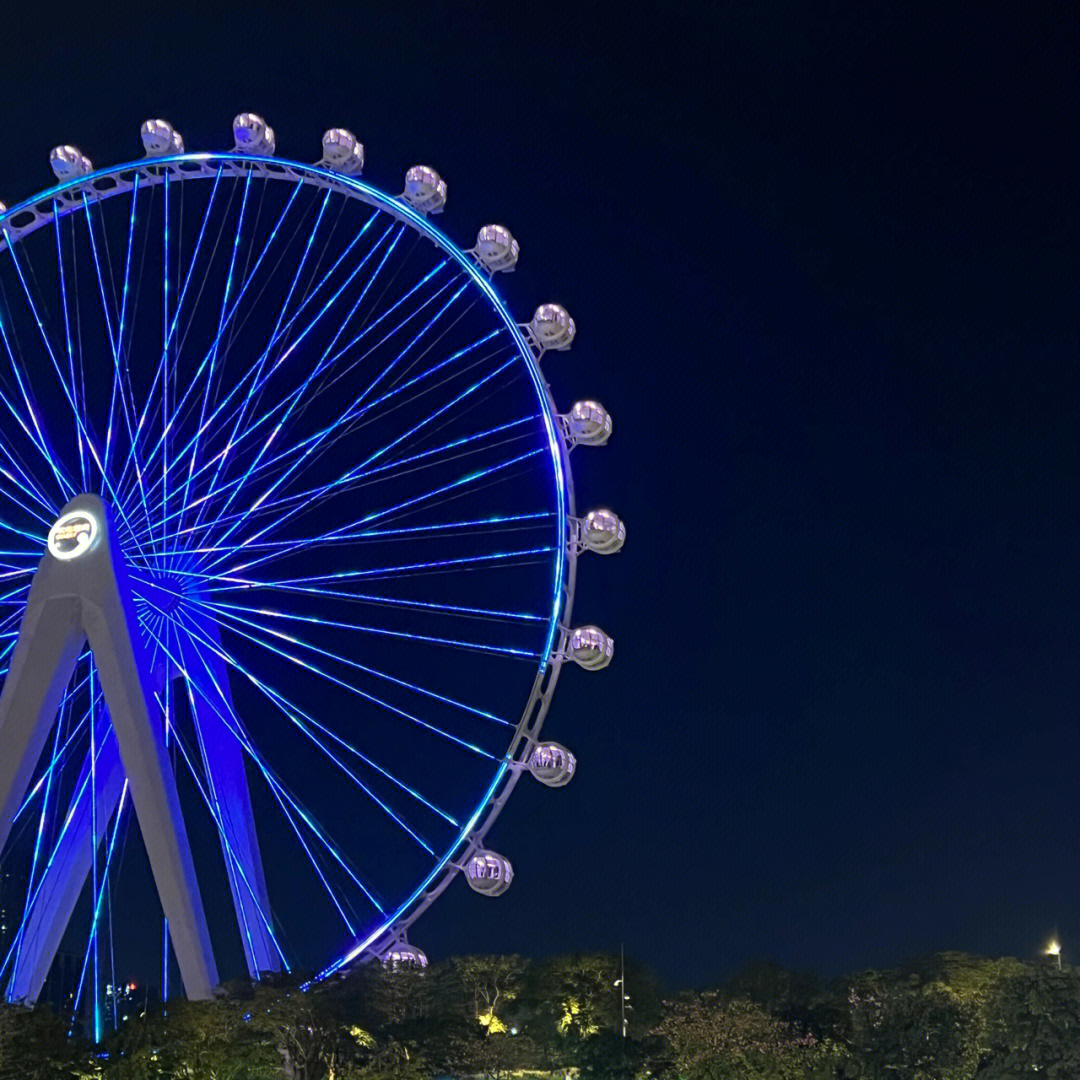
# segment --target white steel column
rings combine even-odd
[[[139,632],[128,576],[109,508],[96,494],[79,495],[64,508],[64,515],[83,514],[97,527],[92,541],[61,557],[49,550],[34,576],[11,667],[0,696],[0,839],[5,840],[15,811],[22,801],[84,641],[90,642],[134,807],[164,911],[188,999],[209,999],[219,981],[174,777],[165,747],[163,725],[154,706],[150,667]]]

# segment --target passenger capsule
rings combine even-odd
[[[413,208],[425,214],[440,212],[445,204],[447,192],[446,184],[435,170],[428,166],[418,165],[409,169],[406,174],[406,185],[403,197]]]
[[[568,431],[573,441],[580,444],[597,446],[605,444],[612,434],[612,419],[609,413],[596,401],[579,401],[573,405],[565,420]]]
[[[160,119],[152,119],[144,122],[140,130],[140,136],[147,157],[155,157],[183,153],[184,145],[180,135],[168,122]]]
[[[545,304],[538,307],[529,326],[541,350],[556,350],[560,351],[568,349],[576,333],[576,327],[574,321],[563,306],[556,304]]]
[[[465,868],[465,876],[471,888],[484,895],[499,896],[509,888],[513,878],[513,870],[510,861],[504,856],[488,851],[479,851],[470,858]]]
[[[382,963],[388,967],[395,970],[406,968],[422,969],[428,967],[428,959],[425,953],[417,947],[404,943],[399,942],[386,951],[381,958]]]
[[[607,666],[612,660],[614,643],[611,637],[595,626],[585,626],[574,629],[571,633],[568,648],[568,656],[586,670],[598,670]]]
[[[589,512],[583,520],[581,527],[581,541],[586,548],[599,554],[609,554],[618,552],[623,546],[625,541],[625,526],[615,514],[607,510],[595,510]]]
[[[62,181],[68,181],[88,174],[94,170],[89,159],[76,148],[69,145],[62,145],[54,148],[50,153],[50,165],[56,177]]]
[[[332,128],[325,132],[322,139],[323,157],[319,164],[327,168],[346,175],[357,175],[361,173],[364,165],[364,147],[351,132],[343,128]]]
[[[554,742],[542,742],[535,745],[528,759],[527,767],[532,775],[544,785],[555,788],[565,786],[572,778],[576,769],[576,757],[562,745]]]
[[[505,227],[500,225],[486,225],[479,230],[475,251],[476,257],[489,272],[503,271],[508,272],[513,271],[519,256],[519,244]]]
[[[256,114],[248,112],[237,115],[232,123],[235,142],[234,152],[265,156],[272,156],[275,150],[275,134],[264,119]]]

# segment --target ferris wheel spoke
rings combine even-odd
[[[397,528],[369,529],[351,533],[344,530],[357,527],[355,522],[319,534],[278,541],[265,541],[248,545],[247,551],[266,551],[272,559],[287,556],[309,547],[339,546],[369,542],[378,542],[410,536],[419,539],[433,539],[450,530],[482,531],[495,533],[517,531],[535,528],[537,522],[550,520],[556,516],[551,512],[536,512],[512,515],[501,515]],[[173,560],[179,553],[193,556],[233,550],[232,545],[185,548],[148,553],[151,568],[156,565],[155,560]],[[546,621],[546,616],[491,612],[504,617]],[[187,568],[180,568],[176,573],[206,580],[216,580],[216,575],[202,575]],[[420,604],[424,606],[444,607],[448,610],[470,611],[483,613],[484,609]],[[36,558],[36,552],[10,552],[6,554]],[[173,532],[166,539],[177,540],[181,534]],[[246,564],[247,569],[255,562]]]
[[[514,360],[509,360],[456,396],[446,405],[434,411],[430,417],[416,425],[409,431],[370,456],[356,468],[362,468],[419,430],[434,417],[442,414],[455,407],[463,400],[507,369]],[[301,502],[274,522],[257,531],[236,546],[237,551],[259,539],[271,529],[277,527],[327,491],[345,481],[340,478],[316,493],[312,493],[308,500]],[[237,530],[248,515],[258,510],[262,503],[295,472],[304,459],[300,458],[253,503],[245,516],[225,530],[215,541],[219,545]],[[227,556],[221,555],[205,564],[208,570],[226,560]],[[467,477],[442,489],[447,490],[462,483],[469,482]],[[355,467],[344,474],[345,479],[355,472]],[[429,496],[418,496],[412,501],[417,502]],[[305,456],[313,451],[314,446],[305,451]],[[529,453],[540,453],[539,449]]]
[[[29,308],[41,335],[42,339],[72,410],[74,419],[78,429],[101,476],[102,482],[112,498],[123,523],[131,535],[137,547],[141,548],[133,526],[127,516],[123,503],[118,500],[117,494],[105,470],[101,457],[89,432],[75,397],[65,381],[57,356],[33,298],[13,246],[9,245],[8,250],[11,254]],[[19,367],[12,355],[13,366]]]
[[[114,380],[119,377],[121,366],[118,337],[114,336],[103,272],[93,225],[94,220],[87,197],[84,192],[82,199],[101,304],[102,314],[110,350],[113,358]],[[100,461],[88,434],[86,442],[102,476],[103,483],[109,485],[107,464],[112,425],[110,416],[106,434],[105,459]],[[142,495],[141,504],[145,520],[149,526],[151,519],[149,509],[146,504],[145,492],[142,488],[142,475],[139,471],[140,491]],[[85,463],[83,459],[83,439],[80,431],[79,439],[80,461],[82,467],[84,491],[88,488]],[[134,530],[122,505],[118,509],[129,529]],[[61,283],[65,279],[61,265]],[[74,385],[74,371],[72,371],[72,380]],[[117,495],[113,489],[114,501]]]
[[[226,512],[233,499],[243,485],[244,481],[258,465],[278,433],[287,422],[298,403],[304,399],[305,392],[317,374],[321,369],[321,365],[343,331],[349,320],[362,303],[368,291],[400,238],[400,230],[386,249],[385,254],[363,290],[360,297],[352,306],[320,360],[301,386],[284,401],[285,410],[281,419],[273,428],[241,482],[228,496],[222,508],[222,513]],[[213,494],[216,482],[221,473],[225,458],[223,454],[211,482],[209,494]],[[206,507],[205,502],[200,510],[196,523],[196,528],[201,521]]]
[[[307,305],[318,293],[345,256],[363,236],[378,215],[377,212],[353,239],[337,262],[332,266],[325,277],[283,328],[274,336],[262,354],[256,358],[243,375],[239,376],[230,390],[192,437],[174,457],[174,461],[184,458],[192,449],[196,442],[235,396],[239,393],[250,378],[255,377],[248,393],[256,393],[299,343],[316,325],[344,289],[364,266],[367,260],[377,249],[382,240],[392,232],[393,226],[388,227],[346,281],[319,310],[288,349],[273,363],[269,372],[261,371],[260,363],[280,340],[286,335]],[[203,360],[184,396],[173,412],[173,421],[178,416],[208,360],[208,355]],[[160,450],[167,433],[163,432],[147,459],[152,460]],[[291,398],[287,397],[280,405],[287,406]],[[231,413],[223,423],[232,418]],[[238,403],[237,410],[243,407]]]
[[[37,880],[37,870],[50,803],[50,799],[52,788],[53,768],[51,764],[45,774],[45,790],[35,838],[28,885],[25,900],[23,914],[15,938],[15,967],[18,967],[25,930],[29,920],[31,907],[30,897]],[[56,762],[59,752],[59,742],[63,730],[64,702],[58,711],[59,715],[55,725],[52,754],[52,760]],[[13,821],[19,817],[17,812]]]
[[[18,475],[13,477],[6,469],[0,467],[0,473],[9,478],[20,489],[36,501],[46,512],[50,520],[54,520],[58,512],[55,500],[49,498],[33,476],[28,471],[28,467],[14,451],[7,445],[6,440],[0,440],[0,451]],[[11,405],[0,390],[0,399],[12,410]],[[28,430],[24,426],[22,430],[29,436]]]
[[[30,440],[43,456],[60,486],[61,490],[67,492],[65,499],[76,494],[76,488],[62,471],[57,463],[57,456],[50,446],[42,430],[25,384],[20,363],[17,359],[11,345],[4,319],[0,318],[0,335],[17,381],[27,415],[33,427],[32,433],[19,412],[5,394],[3,398],[5,404]]]
[[[240,894],[241,883],[287,971],[289,966],[276,937],[269,912],[264,910],[262,901],[243,866],[243,861],[235,852],[225,820],[225,812],[214,786],[212,773],[205,771],[205,777],[201,778],[179,732],[173,728],[172,737],[180,751],[217,829],[226,855],[227,867],[234,894]],[[250,928],[247,924],[246,905],[240,903],[239,911],[243,925],[241,929],[248,940],[250,951],[255,951]],[[189,703],[193,717],[198,715],[191,681],[185,677]],[[196,720],[195,730],[203,761],[207,762],[207,753],[200,728]],[[181,661],[186,662],[182,643],[177,635],[176,649]],[[155,694],[159,704],[166,710],[168,702],[162,703],[161,694]],[[162,648],[167,648],[164,641],[160,639]]]
[[[263,261],[273,245],[283,224],[303,186],[303,181],[298,181],[294,187],[285,207],[271,231],[251,269],[245,273],[243,282],[230,311],[221,324],[213,347],[216,351],[224,330],[231,327],[233,320],[248,289],[255,278]],[[188,481],[183,488],[183,502],[180,513],[181,523],[185,512],[191,476],[196,464],[198,440],[189,458]],[[203,398],[203,411],[200,417],[200,428],[205,417],[205,407],[209,392]],[[212,369],[208,381],[208,391],[213,378]],[[237,241],[240,234],[238,226]]]
[[[378,407],[465,356],[500,335],[497,329],[440,360],[417,376],[387,392],[367,406],[359,407],[367,390],[356,396],[330,427],[309,438],[272,460],[275,462],[303,447],[305,458],[312,452],[311,442],[321,442],[323,435],[330,432],[335,437],[324,446],[318,446],[320,453],[324,452],[340,439],[355,439],[355,433],[371,422]],[[436,383],[428,383],[425,388],[412,395],[399,398],[392,408],[384,410],[382,416],[417,400],[421,397],[438,389],[476,367],[492,361],[497,353],[482,357]],[[384,370],[385,374],[402,355],[403,351]],[[365,359],[374,350],[375,346],[359,360]],[[401,438],[406,438],[413,433],[409,432]],[[366,462],[354,468],[362,468]]]
[[[269,580],[248,578],[237,576],[240,570],[248,568],[251,563],[214,575],[199,571],[185,572],[185,576],[216,582],[205,587],[208,592],[230,591],[231,587],[267,589],[290,589],[294,586],[307,586],[314,589],[319,583],[357,581],[372,579],[378,580],[411,575],[418,571],[471,570],[478,564],[488,562],[505,565],[506,561],[551,553],[556,550],[549,545],[503,552],[493,552],[476,555],[389,565],[379,567]]]
[[[360,427],[351,413],[351,405],[337,420],[290,447],[252,467],[244,474],[195,500],[192,505],[203,503],[229,489],[236,489],[255,476],[282,465],[292,457],[301,462],[310,458],[316,445],[325,454],[338,440],[349,437]],[[312,501],[332,492],[336,485],[344,482],[344,477],[336,481],[316,488],[289,494],[268,504],[262,503],[253,512],[252,508],[230,516],[220,510],[213,515],[216,524],[240,519],[297,501]],[[439,362],[425,372],[373,402],[356,416],[360,417],[387,399],[410,388],[414,384],[452,363],[497,335],[497,330]],[[227,451],[223,451],[194,474],[194,479],[220,461]],[[268,417],[266,413],[257,423],[261,424]],[[443,384],[439,383],[429,388],[436,389]],[[168,538],[179,536],[179,531]],[[482,359],[476,363],[484,363],[487,359]]]
[[[57,215],[53,220],[56,243],[57,265],[60,288],[60,305],[63,313],[66,345],[68,360],[69,376],[73,393],[77,393],[77,386],[74,368],[74,351],[72,341],[67,293],[66,275],[64,269],[60,223],[60,219]],[[80,474],[84,491],[87,485],[87,476],[85,456],[81,432],[77,435]],[[74,223],[71,231],[74,238]]]
[[[152,405],[157,399],[157,386],[163,375],[164,365],[167,361],[167,351],[175,336],[186,297],[195,272],[223,171],[219,167],[213,183],[194,248],[187,268],[169,329],[146,399],[142,412],[130,436],[132,450],[131,455],[122,472],[117,486],[122,488],[127,475],[129,465],[134,464],[137,476],[148,467],[149,461],[140,466],[138,458],[138,446]],[[182,343],[178,343],[176,352],[182,351]]]
[[[373,511],[359,520],[363,524],[378,520],[396,512],[429,500],[445,493],[476,483],[477,481],[534,457],[544,452],[543,448],[537,448],[463,477],[448,484],[437,487],[426,493],[403,501],[379,511]]]
[[[374,763],[365,755],[316,721],[286,699],[263,684],[259,688],[272,698],[293,723],[336,765],[367,795],[426,851],[433,856],[434,852],[429,844],[381,799],[327,746],[314,733],[308,726],[309,724],[328,735],[345,748],[432,810],[456,825],[454,820],[408,785]],[[221,655],[214,644],[201,635],[203,647],[211,647],[214,652]],[[184,626],[197,650],[198,645],[190,627]],[[218,695],[225,699],[218,686]],[[204,666],[209,673],[209,666],[204,662]]]
[[[455,818],[425,797],[417,790],[396,776],[344,739],[316,720],[308,713],[283,695],[244,669],[235,659],[228,656],[227,652],[204,639],[205,644],[248,677],[258,689],[276,705],[282,713],[340,768],[398,824],[416,840],[429,854],[434,855],[434,851],[428,843],[411,829],[399,816],[364,784],[314,733],[313,729],[323,733],[345,750],[352,754],[453,826],[460,827]]]
[[[380,707],[485,758],[495,760],[495,755],[478,746],[385,701],[327,672],[313,664],[253,635],[250,631],[235,623],[221,624],[230,631],[271,652]],[[239,671],[255,685],[261,688],[266,684],[223,649],[221,655],[224,660]]]
[[[304,400],[308,389],[327,364],[327,357],[350,319],[363,302],[368,292],[402,235],[403,230],[399,228],[376,269],[365,285],[360,296],[352,306],[331,342],[299,388],[290,393],[283,402],[285,410],[281,420],[275,425],[259,450],[244,476],[245,482],[257,466],[299,403]],[[445,263],[443,263],[418,283],[398,304],[430,280]],[[224,513],[242,488],[242,483],[230,493],[222,509]],[[282,362],[302,340],[302,334],[283,354],[278,363]],[[378,323],[374,324],[362,331],[360,337]],[[353,275],[344,284],[349,284]],[[405,321],[413,316],[407,315]]]
[[[514,360],[511,358],[452,398],[445,404],[436,409],[405,432],[376,450],[351,470],[350,474],[355,475],[412,437],[435,420],[453,410],[462,402],[499,376],[510,367]]]
[[[337,368],[334,376],[328,379],[316,394],[328,391],[399,332],[414,318],[451,288],[461,277],[455,276],[441,286],[434,294],[423,301],[418,307],[348,364]],[[364,399],[438,322],[464,294],[468,286],[467,279],[382,369],[372,382],[354,399],[353,407],[358,406]],[[348,354],[351,347],[359,342],[369,328],[365,328],[352,342],[330,358],[330,353],[337,340],[332,341],[320,363],[318,371],[335,368],[338,361]],[[422,279],[416,288],[435,275],[433,271],[426,279]]]
[[[13,823],[18,820],[42,789],[42,785],[51,783],[51,777],[55,769],[62,764],[71,745],[88,723],[89,711],[87,710],[69,732],[62,747],[54,749],[49,764],[28,793],[12,819]],[[74,686],[67,691],[62,699],[58,712],[61,716],[65,707],[69,708],[76,696],[89,683],[89,673]],[[57,724],[58,731],[61,725]]]
[[[220,805],[216,798],[212,798],[199,775],[191,755],[185,746],[184,741],[178,734],[173,734],[176,744],[199,793],[205,804],[227,854],[227,871],[234,882],[239,878],[255,908],[266,931],[287,973],[290,969],[288,961],[277,939],[269,912],[264,911],[260,900],[229,840],[223,819]],[[246,925],[242,929],[251,944],[250,929]]]
[[[285,299],[280,308],[270,335],[271,344],[260,355],[253,380],[253,386],[259,383],[273,344],[277,339],[281,325],[290,306],[294,293],[303,274],[330,199],[331,191],[327,190],[322,200],[312,229],[304,246],[303,253],[291,280]],[[250,393],[243,397],[239,410],[236,411],[233,426],[226,447],[219,455],[222,465],[229,449],[234,443],[242,426],[247,418],[247,412],[254,396]],[[376,215],[371,215],[360,234],[374,222]],[[192,481],[192,475],[189,469],[188,486]],[[193,453],[191,460],[193,466],[196,458]]]
[[[116,410],[116,399],[120,397],[122,414],[126,425],[132,456],[136,453],[133,424],[128,405],[125,383],[121,373],[120,356],[123,350],[125,324],[129,291],[131,260],[134,244],[134,238],[137,204],[139,174],[137,172],[133,180],[131,205],[121,298],[117,339],[119,348],[114,352],[113,382],[108,416],[105,455],[105,466],[107,471],[112,444],[114,415]],[[122,488],[122,483],[118,482],[118,488]]]
[[[51,526],[54,519],[44,515],[36,508],[25,503],[19,495],[14,494],[10,491],[0,489],[5,498],[11,503],[16,505],[31,517],[43,524],[47,531]],[[0,474],[15,486],[15,490],[21,493],[22,489],[17,480],[1,468]]]
[[[200,425],[200,433],[206,429],[230,400],[233,394],[242,388],[248,377],[252,377],[252,383],[242,401],[225,420],[222,426],[234,417],[238,420],[233,426],[233,431],[225,448],[217,455],[205,464],[189,478],[189,483],[209,469],[216,467],[214,481],[211,486],[212,495],[219,475],[231,450],[252,435],[282,409],[286,410],[286,416],[275,424],[265,446],[258,453],[263,455],[275,436],[281,429],[299,394],[307,385],[307,381],[299,390],[285,396],[283,400],[267,411],[238,434],[239,419],[245,415],[248,405],[259,393],[267,378],[264,374],[265,362],[273,344],[273,339],[271,345],[247,371],[227,397],[215,410],[210,419]],[[192,446],[193,439],[180,452],[179,457],[183,457]],[[317,368],[308,381],[319,373]],[[278,366],[284,358],[284,355],[274,366]],[[246,479],[246,474],[241,479],[241,485]],[[303,333],[307,333],[311,326],[310,324]]]
[[[237,258],[240,246],[253,173],[249,171],[245,178],[236,229],[231,248],[228,267],[221,303],[216,335],[208,352],[209,365],[201,364],[190,384],[189,391],[197,391],[202,370],[207,369],[205,389],[201,395],[199,427],[196,433],[192,450],[192,463],[198,454],[199,440],[214,382],[215,368],[219,353],[220,344],[226,328],[230,296]],[[169,467],[168,458],[169,440],[165,437],[162,443],[162,505],[164,513],[168,514],[168,477]],[[167,435],[172,422],[168,417],[167,391],[164,396],[162,425],[163,435]]]
[[[432,644],[447,646],[529,660],[539,659],[540,654],[533,651],[483,643],[403,631],[391,630],[387,628],[326,619],[314,616],[295,615],[260,607],[256,612],[262,616],[309,623],[357,632],[388,636]],[[217,612],[236,609],[251,612],[255,610],[243,605],[227,604],[220,602],[204,601],[199,603]],[[304,645],[322,654],[349,664],[349,660],[316,647],[291,636],[267,630],[286,640]]]
[[[339,661],[356,670],[378,678],[385,679],[391,683],[448,705],[452,705],[466,712],[508,727],[513,727],[509,720],[463,702],[389,674],[355,660],[343,657],[310,644],[299,638],[268,629],[265,632],[292,644],[301,646]],[[222,616],[241,626],[251,626],[250,616],[254,609],[232,604],[214,605],[204,601],[200,606],[215,608],[218,621]],[[248,619],[239,614],[234,611],[248,611]],[[230,626],[233,630],[238,627]]]
[[[336,907],[348,926],[353,931],[337,897],[322,871],[320,865],[303,836],[289,810],[290,806],[373,905],[382,914],[383,908],[371,890],[364,884],[332,841],[318,825],[311,815],[280,781],[264,761],[246,733],[241,720],[224,699],[220,699],[227,709],[223,713],[214,697],[209,697],[206,703],[222,721],[225,727],[238,741],[241,747],[250,757],[267,783]],[[187,670],[179,656],[162,646],[166,654],[185,678],[190,682],[196,677]],[[196,654],[209,677],[214,678],[200,650],[196,649]],[[204,643],[229,663],[229,658],[209,643]]]
[[[98,925],[100,918],[102,901],[105,895],[105,888],[94,888],[93,893],[93,903],[90,935],[84,957],[72,1012],[72,1024],[79,1013],[81,1000],[92,952],[96,953],[98,940]],[[128,782],[125,777],[107,849],[103,877],[107,880],[123,815],[128,787]],[[94,988],[94,1033],[95,1041],[100,1040],[100,1019],[97,1013],[97,1002],[96,997],[98,980],[95,971]],[[96,869],[96,842],[94,864]],[[95,954],[94,961],[96,966],[97,960]]]

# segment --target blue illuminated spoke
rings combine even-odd
[[[68,749],[89,723],[89,711],[88,709],[71,729],[62,747],[57,750],[55,746],[49,765],[27,795],[11,821],[16,822],[26,809],[33,801],[43,784],[49,784],[55,769],[63,763]],[[89,682],[89,673],[66,692],[61,704],[61,715],[63,710]],[[59,733],[59,723],[56,729]]]
[[[370,513],[359,520],[361,525],[389,514],[413,506],[477,481],[543,452],[540,447],[486,468],[476,471],[450,483],[435,488],[428,492],[414,496],[380,512]],[[303,509],[305,503],[301,504],[280,515],[277,519],[252,534],[235,547],[238,552],[250,544],[258,540]],[[204,569],[210,570],[224,562],[229,556],[220,555],[202,564]],[[219,544],[239,528],[239,521],[231,526],[216,540]],[[257,510],[259,506],[258,499],[252,506],[249,513]]]
[[[350,658],[336,657],[347,665],[374,677],[388,681],[427,697],[447,704],[476,716],[507,726],[513,726],[511,722],[488,711],[467,704],[450,696],[438,693],[432,690],[396,677]],[[250,621],[224,610],[221,615],[246,625],[250,625]]]
[[[69,809],[59,833],[53,843],[46,865],[46,870],[54,861],[81,802],[90,786],[90,775],[89,770],[70,800]],[[15,954],[17,939],[11,945],[0,968],[0,979],[4,975]],[[46,879],[44,872],[30,896],[28,909],[32,910]],[[97,756],[102,752],[102,747],[111,732],[111,727],[103,737],[97,748]]]
[[[212,346],[215,358],[224,331],[229,328],[248,288],[254,280],[265,257],[273,245],[281,227],[290,211],[303,186],[303,181],[298,181],[253,266],[245,276],[229,314],[224,316],[219,325],[218,333]],[[188,482],[183,489],[184,504],[181,508],[180,519],[182,523],[191,479],[198,456],[198,440],[189,457]],[[200,430],[205,420],[206,404],[210,396],[208,392],[204,397],[200,417]],[[241,212],[241,221],[238,225],[234,252],[238,248],[242,226],[243,206]],[[207,382],[209,387],[213,380],[213,362]],[[227,303],[229,287],[227,282],[223,304]],[[238,416],[236,427],[240,424],[242,418]],[[245,185],[245,202],[247,195],[247,186]]]
[[[256,468],[278,433],[287,422],[293,410],[305,397],[305,392],[320,368],[318,363],[296,392],[287,399],[282,417],[272,430],[269,436],[257,453],[255,460],[248,470],[248,476]],[[401,230],[397,234],[388,246],[374,273],[366,284],[359,298],[352,306],[324,354],[321,363],[344,328],[363,302],[369,290],[401,236]],[[236,493],[240,490],[241,485],[231,491],[220,512],[225,513]],[[221,458],[210,488],[210,495],[214,493],[214,482],[220,475],[224,457]],[[285,352],[286,358],[302,337]],[[204,503],[200,510],[199,517],[200,521],[206,508]]]
[[[226,489],[237,490],[258,474],[294,458],[297,464],[305,463],[315,449],[320,448],[324,451],[333,446],[336,440],[346,436],[359,417],[403,392],[497,336],[497,332],[491,332],[435,364],[424,372],[372,402],[358,413],[354,413],[355,400],[339,418],[307,438],[257,465],[253,464],[243,475],[195,501],[203,503]],[[267,504],[266,496],[255,506],[230,516],[221,509],[215,513],[214,522],[235,521],[256,512],[260,513],[299,500],[311,500],[333,492],[336,487],[354,482],[358,477],[347,475],[332,483],[322,485],[317,489],[288,494]],[[192,479],[197,479],[200,473],[221,462],[225,453],[235,444],[231,441],[228,447],[199,470]],[[268,413],[252,424],[257,425],[274,414]],[[196,531],[192,529],[179,531],[168,538]]]
[[[337,546],[395,538],[437,539],[442,534],[453,530],[501,532],[534,527],[520,523],[529,522],[549,521],[555,516],[551,511],[512,515],[502,515],[396,528],[368,529],[349,532],[343,530],[357,528],[354,523],[315,535],[280,541],[267,540],[246,545],[246,551],[268,551],[276,557],[293,554],[308,547]],[[177,548],[159,552],[149,552],[148,557],[152,566],[156,560],[171,560],[181,553],[191,556],[234,551],[235,545]],[[488,614],[545,621],[546,616],[501,612],[487,612]],[[446,610],[458,610],[483,614],[485,609],[445,605]],[[217,575],[203,575],[190,571],[176,572],[215,581],[219,579]],[[180,534],[171,534],[167,539],[176,540]],[[35,558],[37,553],[28,553],[27,558]]]
[[[218,613],[226,609],[240,610],[265,617],[297,621],[356,632],[384,635],[432,644],[443,645],[529,659],[538,659],[538,654],[531,651],[496,645],[395,630],[372,626],[277,611],[262,607],[254,611],[246,606],[207,602],[205,606]],[[292,636],[281,634],[287,640],[296,641]],[[334,657],[348,663],[347,658]],[[326,651],[327,656],[334,656]]]
[[[30,915],[30,896],[37,880],[37,869],[49,810],[53,776],[53,768],[51,764],[45,775],[46,786],[36,834],[24,909],[16,937],[15,968],[18,967],[26,925]],[[63,722],[58,720],[55,726],[52,754],[52,761],[58,759],[60,738],[63,730]],[[62,706],[60,715],[62,719],[65,711]]]
[[[173,730],[172,736],[184,759],[216,826],[228,856],[227,869],[236,891],[240,893],[237,878],[248,893],[287,971],[288,963],[277,941],[269,913],[264,910],[261,901],[233,849],[224,821],[224,811],[213,785],[212,775],[207,773],[205,785],[200,777],[179,733]],[[188,679],[187,684],[189,703],[195,716],[196,710],[192,683]],[[201,732],[196,724],[196,732],[204,762],[206,759],[206,751],[203,745]],[[155,695],[164,712],[168,713],[168,689],[164,703],[159,693]],[[181,664],[186,663],[182,646],[177,643],[177,655]],[[161,638],[155,638],[157,644],[165,651],[168,647]],[[250,928],[245,926],[244,931],[250,941]]]
[[[264,761],[247,736],[240,720],[232,710],[222,712],[214,698],[209,698],[206,703],[220,718],[228,731],[236,737],[243,750],[248,754],[268,784],[286,818],[308,856],[312,865],[351,933],[355,932],[338,899],[322,871],[320,865],[300,831],[293,814],[297,815],[308,827],[313,835],[326,849],[337,864],[343,869],[381,914],[383,908],[372,892],[360,880],[342,855],[309,813],[284,787]],[[189,682],[195,681],[192,674],[185,669],[177,656],[165,649],[166,653]],[[208,666],[197,648],[196,654],[200,659],[205,673],[211,677]]]
[[[254,683],[274,701],[290,720],[336,765],[397,824],[404,830],[429,854],[435,854],[430,845],[350,770],[312,731],[308,725],[324,733],[430,809],[452,824],[457,824],[452,817],[425,798],[417,791],[332,732],[260,680]],[[194,643],[209,648],[228,662],[232,662],[226,653],[185,623],[185,628]]]
[[[390,233],[392,226],[385,231],[365,258],[356,268],[347,280],[330,298],[316,314],[292,344],[274,363],[269,370],[259,374],[261,362],[278,342],[283,339],[305,308],[321,290],[341,262],[363,236],[378,215],[377,212],[360,231],[315,289],[305,300],[297,311],[272,339],[264,351],[253,363],[200,426],[195,435],[175,454],[174,461],[179,460],[192,450],[195,442],[216,419],[246,383],[249,377],[254,377],[254,381],[248,392],[253,394],[258,392],[293,350],[315,327],[344,289],[363,268],[367,258],[376,250],[379,243]],[[174,418],[180,414],[209,359],[209,353],[203,360],[187,390],[172,412]],[[168,432],[163,432],[148,457],[150,461],[160,452]],[[223,424],[233,418],[231,414],[224,419]]]
[[[114,336],[102,268],[97,245],[90,205],[84,192],[82,199],[100,297],[102,314],[113,360],[114,379],[119,377],[121,367],[119,333]],[[103,479],[107,483],[108,472],[107,461],[109,450],[108,439],[112,424],[107,427],[105,454],[105,460],[100,462],[94,454]],[[145,492],[142,488],[141,472],[137,470],[142,496],[141,504],[146,522],[150,524],[149,511],[146,506]],[[89,489],[85,466],[83,472],[83,490]],[[80,461],[82,458],[82,424],[80,424]],[[63,281],[63,271],[61,266],[61,281]],[[125,520],[130,528],[130,522],[125,516]],[[75,380],[72,372],[73,387]]]
[[[57,464],[57,456],[50,447],[42,431],[39,420],[28,393],[20,361],[13,350],[3,318],[0,318],[0,340],[2,340],[20,391],[27,416],[33,429],[32,433],[22,415],[11,402],[6,394],[2,395],[3,401],[22,429],[44,458],[62,490],[66,492],[65,498],[76,494],[76,488]],[[9,244],[8,250],[13,250]]]
[[[74,351],[71,330],[67,292],[66,274],[64,268],[60,220],[59,214],[53,218],[56,245],[58,274],[61,288],[61,296],[60,300],[64,318],[65,339],[68,359],[68,371],[73,395],[77,392],[77,382],[74,367]],[[87,483],[87,476],[85,455],[81,432],[77,432],[80,474],[84,490]]]
[[[480,747],[416,716],[329,673],[315,665],[254,635],[231,622],[228,628],[233,632],[271,652],[384,709],[481,756],[494,760],[494,755]],[[265,684],[225,651],[209,646],[228,663],[239,671],[260,688]]]
[[[250,476],[288,419],[294,409],[304,398],[305,391],[311,384],[326,362],[325,353],[324,356],[294,394],[290,395],[284,402],[285,410],[283,415],[272,430],[260,449],[254,461],[245,474],[245,479]],[[325,429],[324,434],[305,450],[305,454],[252,505],[256,508],[294,472],[322,441],[326,439],[333,428]],[[372,330],[402,302],[430,280],[444,264],[440,264],[414,287],[396,304],[376,320],[365,327],[356,340]],[[243,486],[242,484],[233,489],[222,508],[222,513],[226,512],[231,503]],[[360,298],[350,311],[347,320],[356,309],[364,297],[374,278],[367,283]],[[290,346],[281,359],[284,360],[302,339],[299,339]],[[388,251],[387,256],[402,234],[399,229]],[[406,316],[406,320],[411,316]],[[225,535],[229,535],[228,530]]]
[[[219,168],[213,184],[197,238],[162,351],[162,355],[156,365],[154,378],[146,395],[146,401],[134,431],[129,433],[132,447],[132,456],[125,465],[117,484],[118,488],[123,488],[129,464],[133,464],[138,472],[147,468],[149,462],[145,462],[140,468],[136,451],[151,408],[157,400],[158,381],[162,378],[167,357],[167,351],[174,338],[189,286],[194,278],[200,252],[215,200],[222,173]]]

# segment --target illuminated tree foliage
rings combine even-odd
[[[467,956],[422,968],[369,966],[303,993],[291,978],[231,988],[214,1002],[149,1004],[99,1044],[92,1045],[46,1008],[0,1007],[0,1080],[435,1080],[503,1080],[509,1076],[619,1080],[1017,1080],[1028,1075],[1058,1080],[1080,1079],[1080,971],[1048,960],[1026,963],[945,953],[892,970],[864,972],[828,984],[769,965],[756,965],[736,975],[723,990],[681,994],[653,1007],[649,974],[627,965],[627,989],[650,1021],[645,1025],[635,1009],[626,1039],[621,1036],[616,962],[601,953],[556,957],[531,963],[520,956]]]

